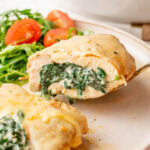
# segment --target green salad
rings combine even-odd
[[[18,9],[14,10],[13,10],[5,12],[0,15],[0,84],[5,83],[15,83],[22,84],[27,81],[26,80],[24,81],[17,80],[21,77],[26,77],[27,75],[26,70],[26,66],[28,59],[29,56],[38,51],[43,49],[44,47],[43,43],[42,42],[43,37],[49,29],[55,28],[55,24],[46,19],[39,13],[32,13],[30,9],[20,10],[16,10]],[[12,45],[8,45],[8,47],[5,43],[5,37],[8,30],[17,20],[20,20],[24,18],[31,18],[38,22],[40,24],[41,30],[41,36],[39,40],[30,44]]]

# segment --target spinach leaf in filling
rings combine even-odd
[[[27,145],[28,145],[25,131],[23,127],[22,126],[21,122],[24,117],[24,113],[22,111],[18,111],[16,114],[12,115],[7,115],[1,118],[0,121],[0,150],[24,150]]]
[[[54,94],[50,91],[48,90],[49,86],[53,84],[62,80],[63,82],[64,87],[67,89],[76,89],[78,94],[78,95],[82,95],[82,94],[87,86],[89,86],[95,89],[104,93],[105,93],[105,87],[106,83],[105,78],[106,78],[106,74],[103,69],[102,69],[98,67],[97,70],[98,71],[95,71],[92,69],[85,68],[75,64],[70,63],[56,64],[58,63],[53,63],[51,64],[47,64],[43,66],[42,67],[40,71],[40,81],[42,89],[42,94],[46,95],[50,94],[49,95],[55,96],[55,92]]]

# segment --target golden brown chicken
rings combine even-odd
[[[7,149],[18,150],[16,149],[25,150],[70,150],[70,148],[76,147],[82,143],[81,139],[81,135],[87,132],[87,122],[85,117],[81,114],[74,108],[66,104],[54,101],[49,101],[45,100],[40,97],[31,95],[22,88],[14,84],[3,84],[0,88],[0,145],[0,149]]]
[[[29,76],[29,83],[31,91],[37,91],[42,90],[43,95],[50,95],[54,96],[58,94],[62,94],[68,97],[80,99],[96,98],[108,93],[122,85],[127,83],[128,80],[132,77],[135,72],[136,68],[134,58],[128,53],[123,45],[119,41],[115,36],[106,34],[94,34],[96,35],[80,36],[76,36],[68,40],[62,41],[54,45],[32,55],[29,59],[27,68]]]

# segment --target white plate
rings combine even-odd
[[[85,114],[88,119],[89,126],[90,130],[89,129],[89,134],[84,137],[84,144],[78,149],[87,150],[144,150],[150,143],[150,70],[140,75],[135,79],[130,82],[127,87],[125,87],[117,91],[100,98],[76,103],[74,105],[79,110]],[[135,57],[137,68],[138,68],[146,64],[150,63],[150,47],[140,40],[133,36],[127,33],[109,26],[105,25],[98,25],[90,23],[80,21],[76,21],[78,29],[83,30],[91,30],[97,33],[105,33],[112,34],[119,38],[120,40],[125,46],[131,55]]]
[[[77,109],[85,114],[88,120],[89,128],[89,133],[83,137],[83,143],[80,147],[74,150],[144,150],[150,143],[150,70],[143,73],[129,83],[128,86],[121,89],[117,91],[104,96],[98,99],[94,99],[80,102],[78,102],[74,105]],[[130,54],[135,57],[137,68],[144,66],[146,64],[150,63],[150,47],[140,40],[133,36],[125,32],[109,26],[100,24],[99,25],[80,21],[76,21],[77,29],[84,31],[91,30],[97,33],[103,33],[112,34],[119,38],[121,42],[125,45]],[[24,88],[28,90],[28,85]]]

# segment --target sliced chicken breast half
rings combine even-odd
[[[28,62],[27,69],[29,76],[29,86],[32,91],[38,91],[42,89],[47,94],[55,95],[58,94],[63,94],[68,97],[80,99],[86,99],[99,97],[114,90],[115,89],[124,84],[127,84],[127,81],[132,77],[135,72],[136,68],[134,58],[129,54],[125,48],[115,36],[107,34],[94,34],[96,35],[79,36],[75,36],[72,38],[67,40],[61,41],[41,51],[34,54],[30,57]],[[54,73],[56,70],[58,74]],[[67,72],[67,77],[65,76]]]
[[[0,141],[1,143],[0,148],[5,149],[9,149],[40,150],[69,150],[73,147],[74,148],[81,144],[82,142],[81,138],[82,134],[87,133],[87,122],[85,116],[81,114],[74,108],[66,104],[54,101],[48,101],[40,97],[31,95],[22,88],[17,85],[13,84],[3,84],[0,88],[0,125],[1,129],[0,136]],[[23,113],[17,113],[21,111]]]

